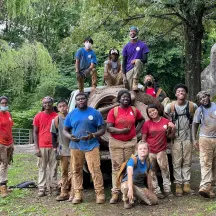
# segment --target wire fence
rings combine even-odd
[[[12,132],[13,132],[14,143],[15,145],[19,145],[32,144],[33,142],[33,134],[31,129],[14,128],[13,128]]]

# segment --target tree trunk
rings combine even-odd
[[[197,93],[201,90],[201,63],[202,47],[202,43],[201,43],[203,38],[204,30],[202,22],[202,16],[196,19],[196,26],[192,26],[187,24],[184,25],[185,37],[185,56],[186,60],[185,69],[185,82],[188,87],[189,90],[188,95],[188,99],[194,101],[196,98]]]

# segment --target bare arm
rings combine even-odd
[[[93,63],[92,62],[89,68],[91,71],[95,66],[95,64]]]
[[[54,149],[57,149],[58,147],[57,134],[52,132],[52,145]]]
[[[126,74],[126,70],[127,58],[126,56],[123,56],[122,67],[122,72],[124,76]]]
[[[129,132],[131,130],[128,128],[121,129],[115,128],[113,123],[107,123],[107,131],[114,134],[125,134]]]
[[[80,62],[77,58],[76,60],[75,66],[76,70],[76,73],[78,73],[80,69]]]
[[[34,142],[36,150],[37,151],[39,151],[38,137],[38,134],[39,130],[37,126],[34,126],[33,131]]]
[[[168,123],[167,136],[168,138],[173,139],[175,136],[176,129],[175,125],[171,122]]]
[[[70,132],[71,130],[72,129],[66,126],[64,126],[63,131],[64,136],[69,139],[71,139],[71,133]]]
[[[193,144],[195,148],[198,148],[198,142],[196,138],[197,133],[199,125],[199,123],[197,123],[193,122],[192,127],[192,136]]]
[[[142,134],[142,140],[146,142],[147,134]]]
[[[128,182],[128,195],[129,201],[133,201],[133,167],[129,166],[127,168]]]
[[[146,64],[148,59],[148,54],[147,53],[143,53],[142,58],[143,59],[140,59],[144,65],[145,62]]]
[[[94,137],[99,137],[105,134],[105,125],[102,125],[98,127],[98,131],[94,133],[93,132]]]
[[[137,120],[137,124],[138,123],[136,127],[136,133],[137,135],[140,131],[142,127],[144,122],[145,122],[144,118],[140,118],[142,119]]]

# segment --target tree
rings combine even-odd
[[[185,82],[189,89],[189,99],[194,99],[201,86],[200,77],[201,69],[202,47],[202,43],[204,32],[205,23],[210,19],[215,19],[215,14],[216,2],[209,0],[153,0],[155,1],[147,0],[142,0],[116,1],[112,0],[108,3],[104,0],[95,0],[94,2],[107,8],[107,14],[112,13],[118,13],[118,23],[122,23],[122,26],[135,21],[136,20],[142,20],[143,23],[147,24],[149,28],[155,29],[157,27],[165,32],[163,36],[173,32],[175,28],[180,28],[182,30],[184,38],[185,56]],[[167,27],[169,28],[167,32]]]

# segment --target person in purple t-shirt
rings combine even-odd
[[[147,55],[149,52],[148,46],[143,42],[139,40],[138,39],[138,33],[139,31],[137,27],[133,26],[131,27],[130,28],[130,32],[129,34],[130,38],[130,42],[125,45],[122,52],[123,58],[122,68],[123,76],[123,81],[126,87],[130,90],[137,91],[138,89],[138,85],[139,73],[140,75],[143,69],[143,64],[147,62]]]

